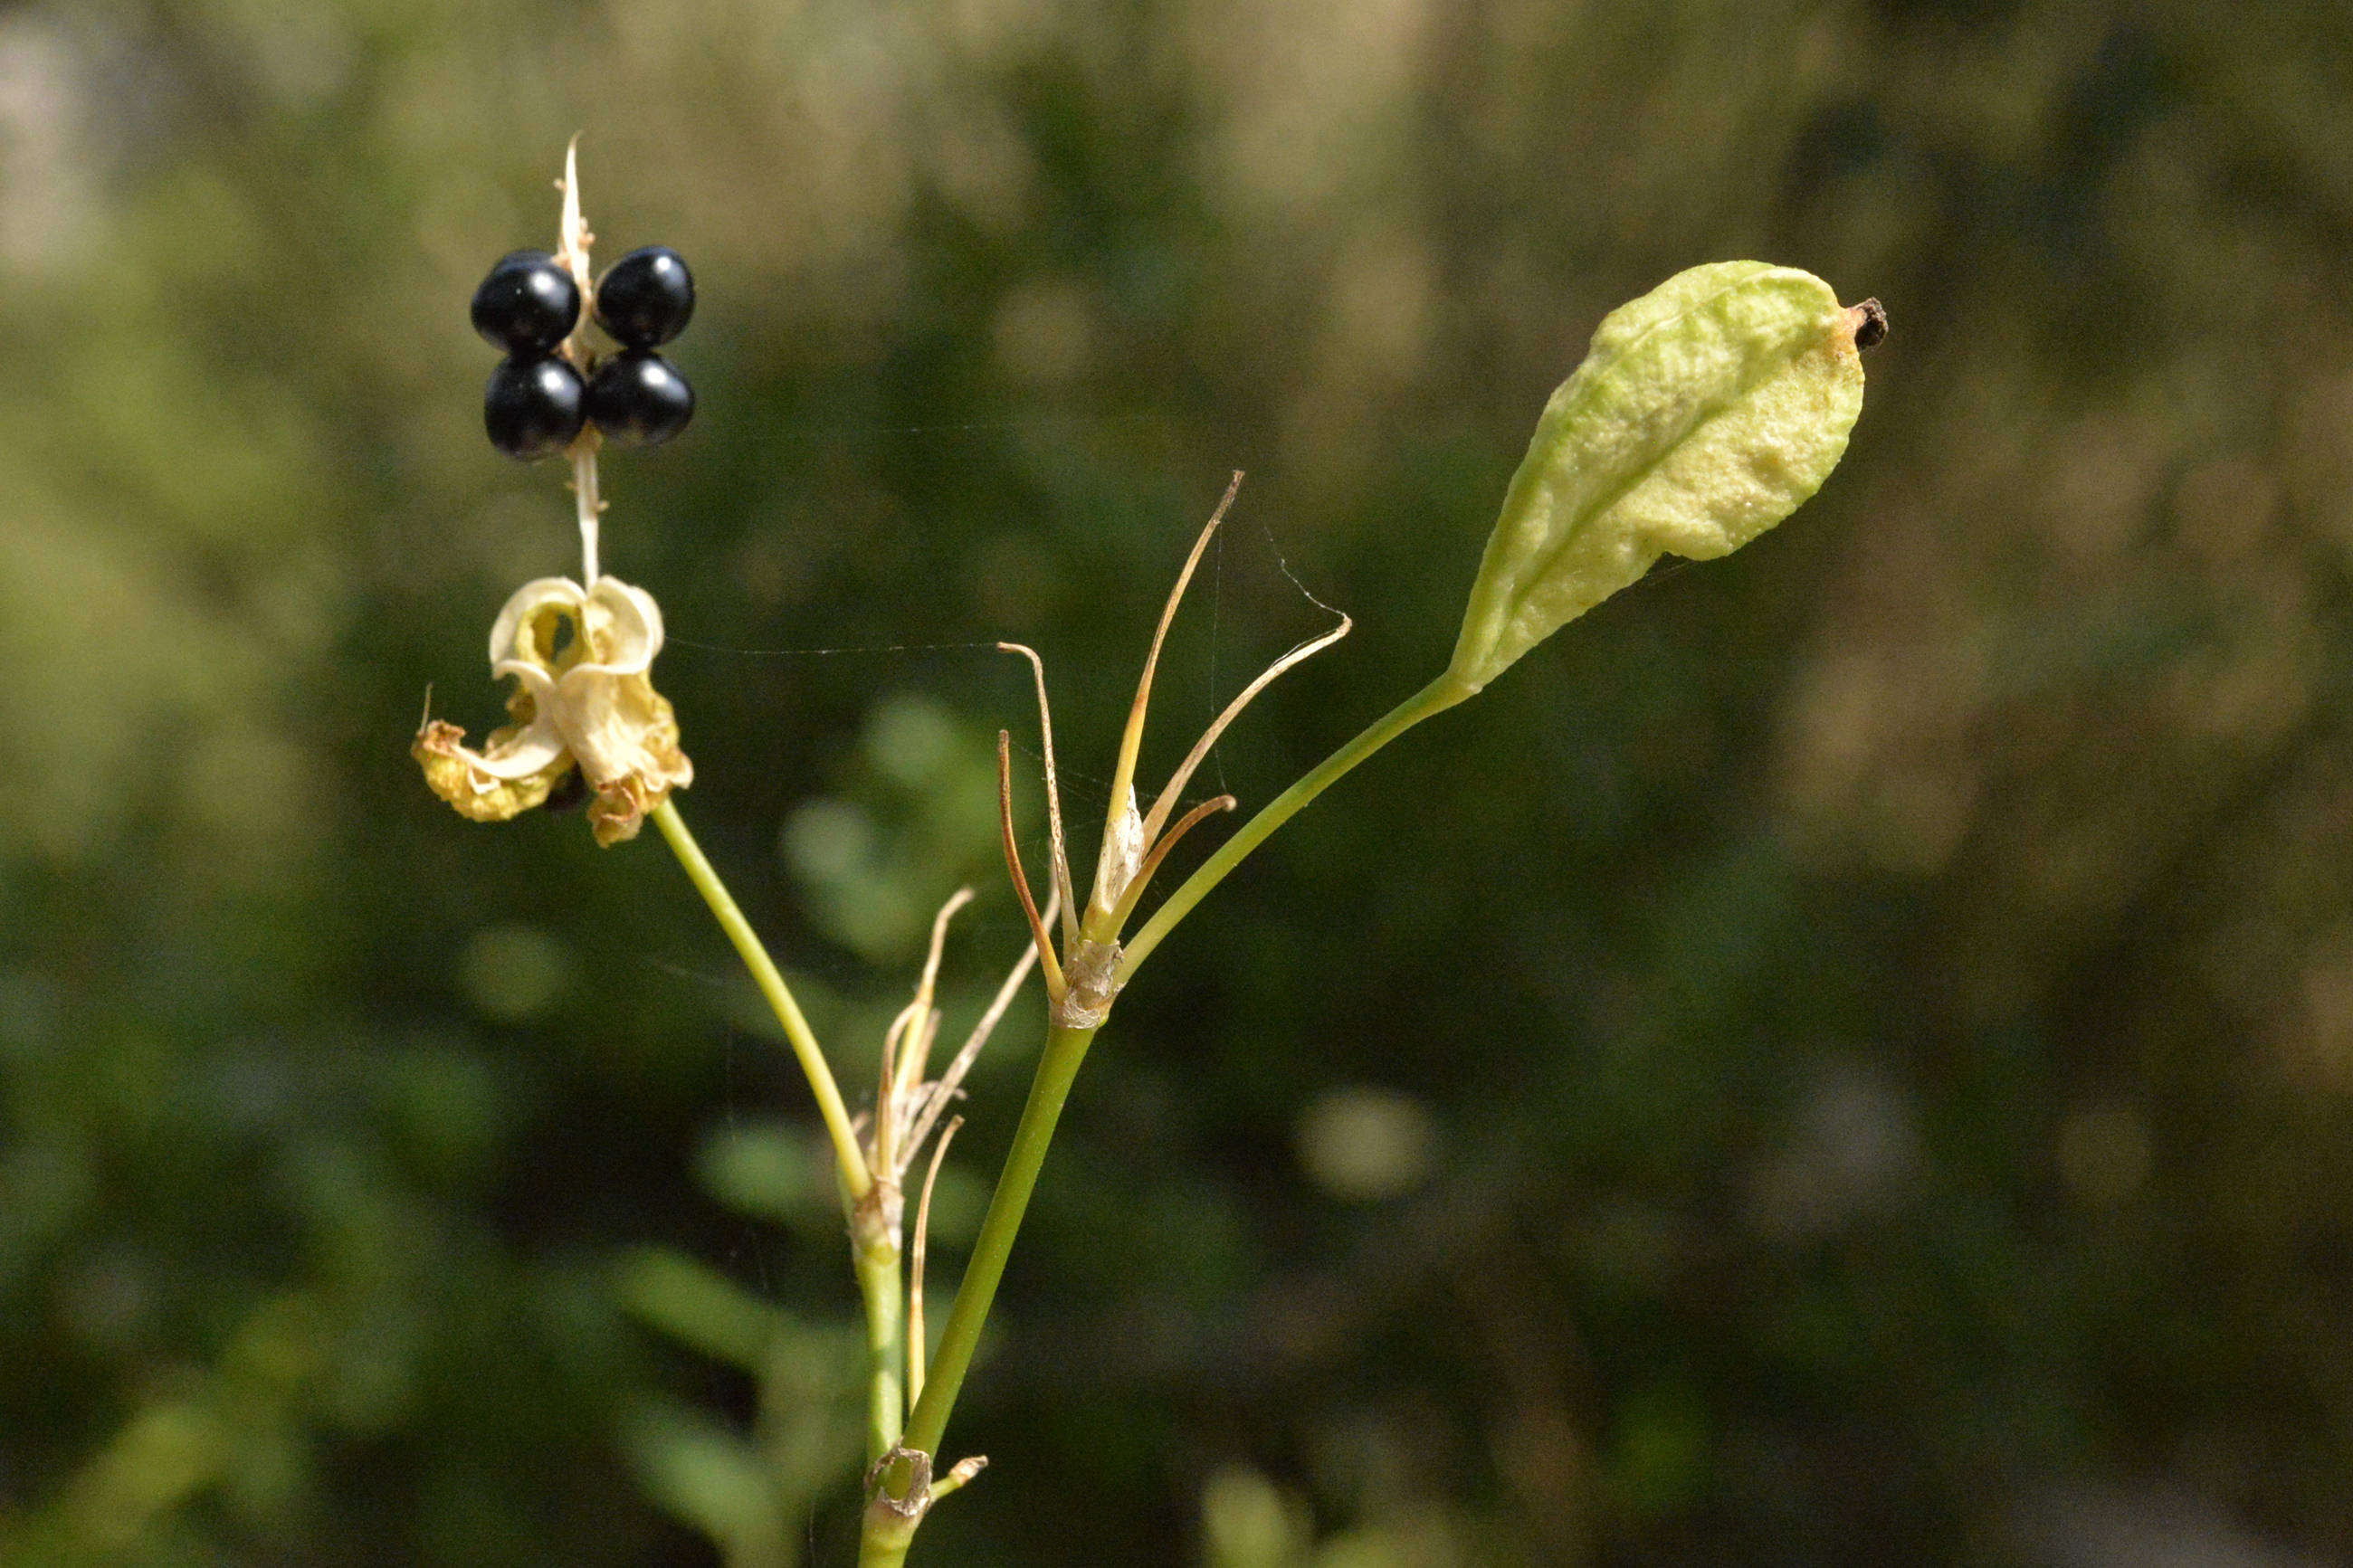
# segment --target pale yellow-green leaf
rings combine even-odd
[[[1818,489],[1839,460],[1862,403],[1863,379],[1854,339],[1864,311],[1841,308],[1827,283],[1799,270],[1743,260],[1690,268],[1604,319],[1581,365],[1552,395],[1509,492],[1475,581],[1449,676],[1465,690],[1478,689],[1565,623],[1640,578],[1662,552],[1702,560],[1728,553],[1781,520]]]

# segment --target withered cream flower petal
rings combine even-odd
[[[548,668],[553,663],[552,649],[543,654],[537,651],[534,644],[522,640],[533,636],[540,611],[552,608],[576,616],[585,593],[578,584],[565,577],[547,577],[528,582],[513,593],[500,612],[490,635],[488,657],[495,671],[503,674],[500,665],[522,658],[538,668]]]
[[[585,598],[597,666],[615,675],[644,673],[665,641],[659,608],[649,594],[610,578],[602,578]]]
[[[488,649],[495,676],[514,678],[518,687],[509,705],[516,722],[495,732],[480,753],[463,746],[461,729],[428,721],[413,749],[436,793],[475,820],[503,820],[539,804],[575,763],[596,795],[587,812],[599,842],[608,845],[635,836],[647,812],[692,779],[691,764],[681,751],[674,710],[652,687],[648,670],[664,638],[659,605],[646,592],[607,576],[588,590],[564,577],[529,582],[512,595],[494,624]]]
[[[428,721],[414,742],[411,754],[421,763],[428,787],[462,815],[475,821],[503,821],[543,804],[553,787],[571,769],[571,760],[556,746],[512,727],[494,731],[481,753],[462,745],[464,730],[441,721]]]

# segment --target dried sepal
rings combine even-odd
[[[1035,951],[1043,970],[1045,985],[1051,1004],[1059,1005],[1064,993],[1064,982],[1047,922],[1038,910],[1021,860],[1012,816],[1008,731],[1000,731],[997,747],[1001,846],[1012,882],[1031,931]],[[1067,879],[1067,871],[1057,847],[1056,883]],[[1059,887],[1050,896],[1050,902],[1059,892]]]
[[[1060,900],[1065,942],[1076,940],[1079,901],[1072,888],[1063,830],[1051,722],[1050,705],[1045,684],[1042,660],[1033,648],[1018,643],[999,642],[997,648],[1023,657],[1030,665],[1039,710],[1044,776],[1048,799],[1052,879],[1049,902]]]
[[[1134,790],[1130,786],[1120,804],[1108,814],[1092,884],[1089,913],[1107,918],[1118,908],[1142,868],[1150,847]]]
[[[1336,626],[1292,648],[1249,683],[1215,719],[1171,775],[1147,815],[1141,807],[1134,782],[1157,661],[1186,589],[1237,495],[1243,476],[1237,471],[1213,513],[1199,533],[1166,599],[1139,679],[1113,773],[1111,797],[1093,879],[1080,917],[1071,919],[1075,895],[1065,901],[1065,925],[1059,961],[1047,928],[1052,915],[1039,917],[1018,850],[1010,814],[1009,736],[1000,731],[998,750],[1001,832],[1008,871],[1029,922],[1057,1026],[1074,1028],[1095,1028],[1105,1018],[1122,984],[1120,933],[1170,848],[1186,832],[1210,815],[1234,808],[1233,797],[1220,795],[1171,822],[1186,785],[1227,727],[1273,681],[1301,662],[1348,635],[1353,624],[1342,615]],[[1037,683],[1045,759],[1053,892],[1062,894],[1072,887],[1056,779],[1050,718],[1041,662],[1034,651],[1017,644],[997,645],[1030,660]]]
[[[920,1194],[910,1255],[907,1301],[907,1397],[911,1405],[921,1397],[928,1344],[925,1319],[924,1288],[931,1206],[939,1173],[953,1138],[963,1124],[962,1118],[951,1119],[942,1130],[934,1150]]]

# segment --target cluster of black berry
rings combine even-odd
[[[587,379],[557,351],[579,321],[580,293],[573,275],[543,250],[515,251],[497,263],[472,297],[471,323],[487,341],[508,353],[485,387],[485,425],[492,446],[511,458],[530,462],[563,451],[591,421],[607,440],[625,445],[655,445],[679,435],[693,415],[694,396],[689,383],[656,349],[679,335],[691,318],[695,299],[692,279],[681,257],[665,247],[648,247],[623,256],[596,281],[594,319],[622,349],[596,362]]]

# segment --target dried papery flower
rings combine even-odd
[[[649,669],[664,639],[659,607],[646,592],[607,576],[586,590],[566,578],[543,578],[525,584],[509,599],[489,639],[493,674],[518,682],[507,706],[514,722],[493,732],[480,752],[464,746],[462,728],[427,718],[411,748],[434,792],[473,821],[503,821],[544,802],[551,789],[577,765],[592,794],[586,811],[599,843],[607,846],[635,837],[646,814],[693,778],[691,762],[681,752],[672,705],[652,688]]]

